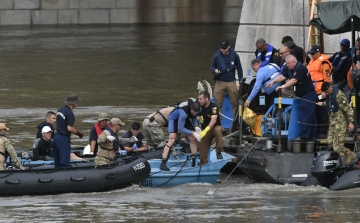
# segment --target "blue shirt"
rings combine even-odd
[[[268,83],[275,78],[280,75],[279,72],[280,69],[278,65],[271,63],[264,66],[259,69],[256,75],[256,81],[254,86],[247,100],[252,101],[253,99],[258,93],[261,89],[261,88],[269,95],[281,84],[280,82],[276,83],[274,83],[269,89],[267,86]]]
[[[186,128],[185,129],[185,124],[186,120],[188,117],[186,113],[183,109],[179,108],[177,109],[176,109],[171,113],[170,114],[168,118],[169,122],[169,126],[172,125],[174,125],[174,122],[177,118],[178,120],[178,131],[183,133],[191,135],[192,133],[192,131]],[[194,126],[198,126],[197,116],[195,116],[191,119]]]
[[[238,77],[240,81],[243,77],[243,73],[239,55],[231,48],[229,50],[229,54],[227,55],[223,55],[220,50],[216,52],[213,56],[210,68],[210,71],[214,74],[216,69],[220,70],[223,73],[219,74],[215,74],[214,79],[217,80],[227,82],[235,81],[235,70],[239,71],[238,72]]]
[[[56,116],[56,123],[57,121],[56,127],[57,133],[61,133],[59,134],[70,136],[72,132],[68,131],[67,126],[69,126],[73,127],[75,122],[75,117],[70,107],[66,105],[58,109]]]

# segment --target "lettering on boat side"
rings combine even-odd
[[[153,187],[153,185],[152,180],[145,180],[140,183],[140,184],[145,187]]]
[[[323,166],[328,166],[333,165],[338,163],[338,160],[331,160],[329,161],[323,161]]]
[[[142,162],[140,163],[139,163],[131,167],[135,170],[133,171],[135,171],[145,168],[145,164]]]

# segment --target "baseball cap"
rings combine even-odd
[[[44,126],[42,129],[42,133],[44,133],[53,132],[51,128],[48,126]]]
[[[229,42],[226,40],[222,40],[220,43],[220,48],[227,48],[229,46]]]
[[[141,127],[139,122],[133,122],[131,128],[134,129],[140,129]]]
[[[8,131],[9,129],[9,127],[8,129],[4,123],[0,123],[0,130],[4,129]]]
[[[346,38],[344,39],[342,39],[340,43],[342,45],[348,46],[349,48],[350,44],[350,41]]]
[[[308,53],[313,54],[317,52],[320,52],[320,46],[316,45],[313,45],[311,49],[310,48],[310,52],[309,50]]]
[[[114,125],[125,125],[125,123],[121,122],[122,121],[118,118],[112,118],[110,121],[111,124]]]
[[[107,115],[107,113],[100,113],[99,116],[98,121],[106,120],[110,120]]]

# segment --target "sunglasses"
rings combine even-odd
[[[224,50],[228,48],[229,47],[222,47],[220,48]]]

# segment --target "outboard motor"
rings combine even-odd
[[[320,185],[321,185],[328,188],[336,182],[336,181],[343,173],[341,166],[342,166],[341,162],[341,158],[338,153],[337,153],[333,151],[319,151],[314,154],[313,166],[312,167],[311,174],[316,178]]]

